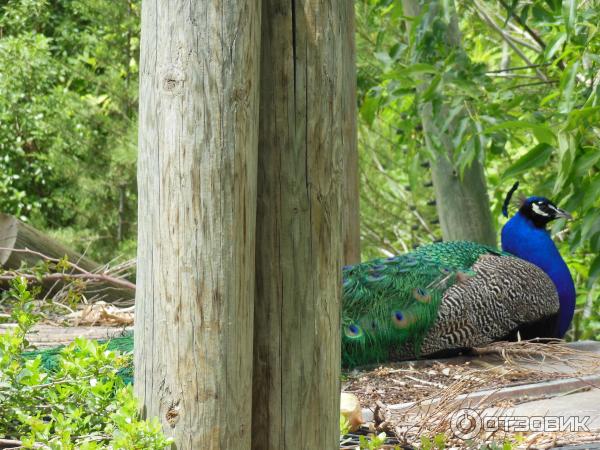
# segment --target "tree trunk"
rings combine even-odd
[[[496,234],[493,224],[483,167],[479,161],[474,161],[464,172],[462,179],[458,175],[453,165],[447,157],[440,155],[432,165],[432,179],[436,195],[436,206],[444,240],[468,240],[494,246],[496,245]],[[427,129],[424,118],[424,129]]]
[[[439,153],[438,158],[431,162],[433,183],[436,194],[436,206],[444,240],[468,240],[496,246],[496,234],[491,214],[483,165],[477,158],[465,171],[462,178],[458,176],[458,171],[451,162],[454,150],[451,138],[453,127],[462,117],[459,113],[451,125],[448,133],[441,132],[435,125],[431,101],[420,105],[420,113],[426,142],[429,148]],[[448,2],[446,7],[450,8],[450,19],[443,38],[447,46],[447,54],[462,45],[455,9]],[[419,16],[421,9],[419,0],[403,0],[405,16],[414,17]],[[445,15],[441,0],[428,2],[429,14]],[[441,117],[447,116],[447,108],[444,104],[440,109]],[[434,148],[433,142],[440,142],[442,149]]]
[[[135,392],[142,402],[143,415],[158,417],[168,435],[173,436],[176,449],[246,449],[250,448],[252,375],[252,342],[254,275],[260,31],[260,3],[255,1],[220,0],[196,2],[175,0],[166,2],[143,2],[140,68],[140,117],[138,177],[139,197],[138,287],[136,301],[135,342]]]
[[[352,30],[350,9],[353,5],[351,1],[325,2],[317,0],[264,0],[261,47],[261,91],[259,145],[254,364],[252,448],[256,450],[331,449],[339,447],[340,343],[340,312],[341,270],[343,251],[342,208],[342,188],[344,184],[344,144],[355,145],[353,127],[344,126],[343,121],[354,106],[348,79],[354,76],[354,66],[344,64],[350,42],[345,34]]]

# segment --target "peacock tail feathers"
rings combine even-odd
[[[518,303],[507,305],[514,297],[504,295],[524,290],[529,279],[540,280],[541,287],[531,300],[534,305],[538,302],[549,304],[551,312],[556,306],[551,287],[545,274],[530,264],[512,257],[491,247],[471,242],[453,241],[423,246],[411,253],[388,258],[381,258],[343,268],[342,341],[342,364],[347,367],[386,361],[413,358],[450,349],[456,349],[483,344],[508,334],[521,323]],[[486,325],[492,320],[498,321],[492,328]],[[543,295],[549,295],[550,301],[541,300]],[[487,330],[482,334],[476,327]]]

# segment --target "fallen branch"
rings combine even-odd
[[[40,276],[12,271],[13,272],[4,272],[4,274],[0,276],[0,281],[8,282],[18,277],[24,278],[28,281],[45,283],[45,282],[80,280],[95,282],[103,282],[111,284],[115,286],[135,291],[136,285],[125,279],[112,277],[112,276],[104,274],[86,273],[79,274],[65,273],[53,273]]]
[[[89,300],[112,298],[111,304],[123,298],[130,300],[135,296],[136,285],[122,276],[134,266],[134,262],[128,261],[113,268],[106,266],[97,266],[95,271],[90,270],[80,264],[64,259],[49,256],[39,251],[26,248],[16,248],[0,247],[0,253],[8,251],[14,254],[25,254],[34,258],[38,261],[43,261],[53,264],[57,267],[62,266],[62,271],[41,273],[34,272],[33,268],[25,269],[21,268],[4,271],[0,271],[0,284],[9,282],[18,277],[23,278],[30,282],[35,282],[45,285],[46,297],[51,291],[55,299],[68,294],[70,283],[78,281],[85,284],[84,288]]]
[[[126,262],[112,267],[108,264],[100,264],[71,249],[52,237],[11,215],[0,213],[0,267],[7,271],[0,271],[0,284],[5,283],[17,276],[21,276],[32,282],[39,280],[44,293],[44,299],[52,298],[55,302],[64,299],[72,300],[73,293],[84,293],[84,301],[102,300],[114,304],[132,304],[135,294],[135,284],[124,277],[134,269],[134,262]]]

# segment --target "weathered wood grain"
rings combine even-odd
[[[139,196],[138,287],[136,301],[135,343],[135,392],[142,402],[144,416],[158,416],[168,435],[174,436],[177,450],[246,449],[250,448],[252,375],[252,341],[255,235],[257,132],[259,74],[260,2],[250,0],[174,1],[142,2],[138,184]]]
[[[55,347],[61,345],[68,345],[77,338],[82,337],[87,339],[100,340],[105,340],[121,336],[125,333],[131,331],[130,327],[123,328],[117,327],[93,326],[60,327],[51,325],[37,324],[27,334],[26,338],[31,345],[39,349]],[[16,327],[16,324],[0,324],[0,335]]]
[[[340,339],[340,308],[341,268],[343,251],[342,190],[344,185],[346,145],[355,145],[353,126],[343,125],[355,100],[348,98],[354,66],[347,64],[351,13],[351,1],[293,0],[264,0],[262,21],[260,121],[259,142],[254,364],[252,446],[254,450],[332,449],[339,445]]]
[[[342,44],[342,62],[345,72],[341,80],[343,85],[342,110],[342,149],[344,153],[343,202],[343,261],[345,265],[359,263],[361,259],[359,199],[359,162],[357,132],[356,74],[355,41],[355,12],[353,6],[344,5],[342,12],[345,16],[341,18],[342,25],[340,29]]]

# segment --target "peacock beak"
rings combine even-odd
[[[566,211],[559,208],[554,208],[555,212],[555,218],[565,218],[568,220],[573,219],[573,216],[569,213]]]

